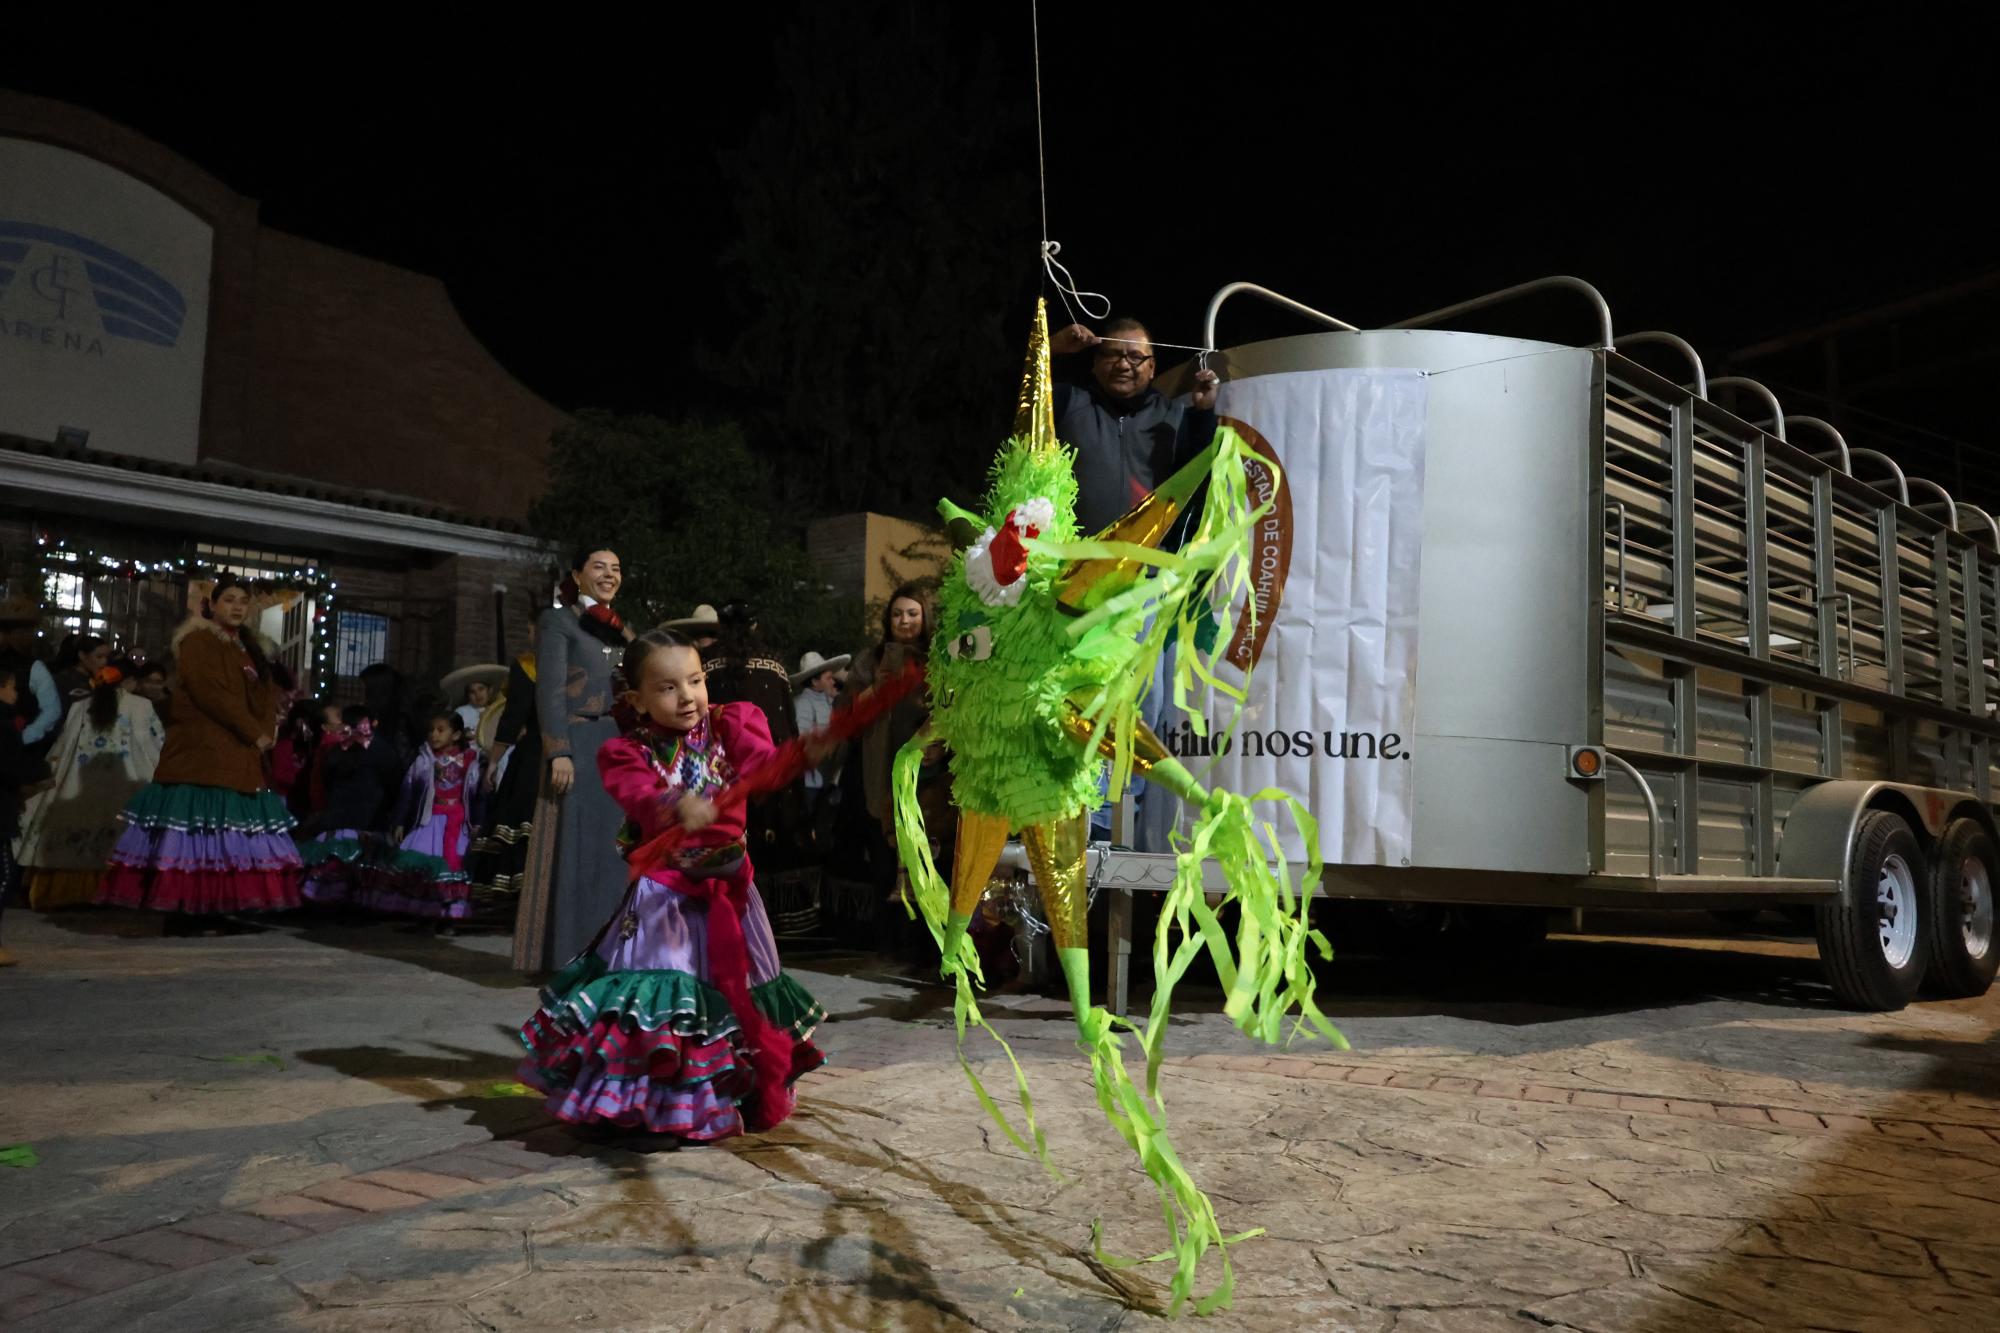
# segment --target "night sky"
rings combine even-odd
[[[1546,273],[1575,273],[1604,289],[1621,329],[1663,327],[1691,338],[1717,363],[1734,347],[1993,269],[1991,21],[1942,10],[1818,7],[1789,22],[1685,5],[1536,11],[1465,23],[1438,6],[1389,22],[1331,5],[1314,21],[1277,16],[1292,7],[1243,4],[1187,11],[1130,4],[1045,7],[1042,30],[1051,230],[1082,283],[1147,318],[1161,341],[1194,343],[1207,296],[1227,280],[1254,279],[1367,327]],[[745,6],[651,34],[492,35],[504,58],[368,46],[297,68],[267,49],[262,69],[189,55],[173,87],[80,64],[0,68],[7,85],[87,105],[166,143],[260,202],[265,223],[442,277],[477,335],[525,382],[560,405],[663,412],[727,409],[732,393],[705,367],[737,337],[757,299],[721,258],[740,227],[720,157],[745,145],[760,117],[795,115],[784,49],[814,13],[811,59],[898,91],[897,67],[990,74],[981,106],[936,106],[915,77],[902,110],[947,165],[976,126],[991,132],[981,178],[1002,185],[996,262],[1019,265],[1020,323],[1038,275],[1029,7],[983,5],[938,30],[910,3]],[[1912,424],[1967,436],[1986,419],[1985,404],[1947,380],[1883,400]],[[893,181],[832,219],[921,268],[928,241],[881,202]],[[1558,300],[1493,318],[1490,331],[1584,340],[1583,311]],[[1225,344],[1301,327],[1246,305],[1224,317]],[[878,316],[916,298],[891,279],[877,288]],[[840,129],[844,97],[813,111]]]

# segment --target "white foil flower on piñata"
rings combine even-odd
[[[1054,509],[1051,500],[1036,497],[1010,510],[1003,525],[998,529],[988,527],[966,551],[964,565],[967,584],[988,607],[1011,606],[1018,602],[1025,584],[1023,577],[1026,564],[1025,540],[1037,537],[1054,519]]]

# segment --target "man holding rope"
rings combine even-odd
[[[1101,336],[1076,323],[1050,337],[1051,352],[1064,355],[1091,350],[1091,382],[1086,388],[1058,382],[1053,389],[1057,438],[1076,449],[1077,517],[1080,530],[1094,533],[1114,522],[1208,444],[1215,431],[1216,373],[1205,369],[1197,373],[1193,390],[1186,402],[1167,399],[1152,387],[1156,366],[1153,346],[1144,325],[1128,316],[1110,320]]]
[[[1218,426],[1214,406],[1219,385],[1214,370],[1200,369],[1187,401],[1169,400],[1152,386],[1157,362],[1149,335],[1141,321],[1127,317],[1111,319],[1100,336],[1079,323],[1070,325],[1050,337],[1051,351],[1060,355],[1092,350],[1091,382],[1086,388],[1058,382],[1053,388],[1056,438],[1076,449],[1077,516],[1080,531],[1098,533],[1124,515],[1210,442]],[[1165,852],[1178,804],[1166,791],[1152,792],[1142,780],[1133,781],[1137,827],[1128,835],[1135,850]],[[1142,718],[1160,734],[1170,701],[1165,685],[1175,650],[1170,644],[1141,707]],[[1198,495],[1179,526],[1161,545],[1174,550],[1201,508]],[[1110,836],[1108,807],[1093,816],[1092,839]]]

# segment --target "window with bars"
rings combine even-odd
[[[154,563],[59,549],[46,549],[37,554],[43,604],[48,608],[47,633],[56,642],[71,633],[84,633],[113,643],[123,650],[158,655],[166,652],[174,628],[184,619],[178,578]]]
[[[342,609],[337,611],[335,646],[335,674],[343,678],[357,678],[367,667],[387,660],[389,620],[385,615]]]
[[[80,632],[101,637],[113,637],[103,596],[93,594],[92,581],[81,572],[67,572],[63,566],[80,564],[80,558],[73,552],[57,551],[45,555],[44,600],[51,613],[49,621],[63,633]]]
[[[206,565],[253,580],[279,580],[298,577],[304,571],[317,568],[317,562],[311,559],[252,549],[198,543],[195,547],[196,556]]]
[[[49,608],[49,633],[56,638],[75,631],[110,640],[126,650],[158,658],[166,653],[175,630],[195,608],[189,601],[189,583],[181,555],[163,555],[158,548],[140,553],[65,549],[59,543],[38,552],[44,604]],[[273,659],[287,667],[300,681],[309,680],[318,598],[308,591],[278,594],[260,613],[252,626],[271,643]],[[199,544],[177,549],[203,564],[255,580],[282,581],[319,569],[316,559],[237,547]]]

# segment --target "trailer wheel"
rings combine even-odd
[[[2000,950],[1995,943],[1995,886],[2000,883],[1994,843],[1977,820],[1965,818],[1951,822],[1941,840],[1931,876],[1927,918],[1930,954],[1929,985],[1939,994],[1956,999],[1985,994],[2000,967]]]
[[[1847,889],[1839,900],[1816,907],[1818,950],[1832,988],[1841,1000],[1855,1008],[1878,1011],[1900,1010],[1914,997],[1923,978],[1926,958],[1922,920],[1927,915],[1923,856],[1916,838],[1902,818],[1883,810],[1864,813],[1855,830]]]

